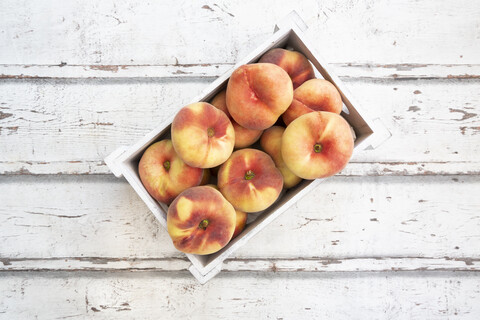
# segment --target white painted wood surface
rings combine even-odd
[[[28,173],[41,174],[73,173],[78,174],[100,173],[110,174],[102,159],[120,146],[132,144],[188,102],[208,84],[209,80],[197,80],[155,81],[103,79],[85,80],[69,79],[65,80],[5,80],[2,85],[4,92],[0,98],[2,116],[0,137],[9,147],[0,156],[0,172],[18,174]],[[480,173],[480,107],[480,82],[476,80],[376,81],[360,79],[346,81],[350,89],[364,107],[372,114],[379,117],[392,134],[392,139],[375,150],[358,154],[342,174],[347,175],[367,175],[463,174]]]
[[[328,0],[319,2],[311,0],[295,3],[285,0],[271,2],[250,0],[239,2],[224,2],[208,1],[193,3],[170,1],[143,3],[135,1],[71,1],[53,0],[43,3],[27,1],[5,0],[1,14],[1,40],[6,48],[0,55],[1,65],[152,65],[232,63],[247,54],[273,32],[273,26],[292,10],[296,10],[308,26],[311,34],[330,44],[321,49],[323,56],[332,63],[358,62],[380,64],[416,63],[423,64],[479,64],[478,17],[480,10],[477,1],[461,0],[390,1],[350,0],[344,1]]]
[[[0,302],[0,317],[13,314],[21,318],[32,318],[36,315],[46,319],[83,319],[88,318],[111,319],[222,319],[226,318],[245,319],[314,319],[322,315],[327,318],[340,319],[446,319],[451,318],[476,319],[479,312],[478,295],[480,284],[479,274],[462,272],[452,273],[343,273],[318,274],[301,272],[288,273],[223,272],[202,287],[187,272],[165,273],[102,273],[80,272],[74,277],[64,272],[46,272],[33,275],[22,273],[5,273],[0,280],[5,296]]]
[[[58,318],[228,318],[307,319],[312,318],[415,319],[479,319],[480,223],[480,21],[479,1],[312,1],[214,2],[64,1],[3,1],[0,15],[0,270],[0,319],[25,318],[51,319]],[[119,146],[131,144],[167,117],[271,34],[274,24],[294,8],[308,24],[308,35],[331,44],[319,49],[363,106],[379,117],[394,136],[377,149],[359,154],[340,175],[326,182],[255,237],[226,262],[221,274],[202,287],[186,271],[189,262],[174,247],[153,216],[124,181],[114,179],[101,159]]]
[[[235,253],[237,258],[287,258],[296,257],[307,258],[422,257],[461,259],[480,259],[480,238],[477,233],[480,228],[480,185],[476,176],[448,176],[444,177],[416,176],[412,177],[334,177],[318,187]],[[113,177],[93,176],[9,176],[1,178],[0,191],[4,205],[0,210],[2,254],[4,258],[33,258],[37,259],[71,257],[100,259],[117,258],[141,259],[183,257],[181,253],[175,250],[167,234],[127,183]],[[26,193],[29,202],[24,201]],[[354,192],[354,188],[363,192]]]

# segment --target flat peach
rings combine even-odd
[[[248,214],[245,212],[237,210],[235,210],[236,212],[236,224],[233,236],[232,235],[232,239],[233,239],[239,235],[244,229],[246,225],[247,219]]]
[[[138,169],[140,178],[144,186],[151,196],[158,201],[168,204],[179,194],[186,189],[198,185],[202,179],[203,173],[202,169],[192,167],[186,164],[176,153],[173,147],[171,140],[166,139],[153,144],[146,149],[139,162]]]
[[[261,130],[248,129],[241,126],[232,118],[228,110],[226,103],[226,90],[222,90],[212,99],[211,104],[224,112],[228,116],[232,123],[235,133],[235,148],[238,149],[247,147],[251,145],[257,141],[260,137],[263,131]]]
[[[271,156],[276,166],[280,171],[283,177],[284,187],[288,189],[298,184],[302,179],[294,174],[286,165],[283,160],[281,152],[282,138],[285,128],[278,126],[274,126],[266,130],[265,130],[260,140],[260,144],[262,148],[265,152]]]
[[[293,87],[291,79],[285,71],[276,65],[268,63],[259,63],[241,66],[233,72],[228,82],[226,93],[226,101],[229,113],[238,124],[248,129],[263,130],[273,125],[284,111],[288,108],[292,101],[293,97]]]
[[[235,209],[236,215],[236,224],[234,232],[232,239],[239,235],[242,232],[246,225],[248,214],[245,212]],[[208,184],[205,186],[211,187],[217,190],[219,190],[218,186],[213,184]]]
[[[242,149],[234,152],[230,158],[222,165],[218,173],[218,187],[227,200],[238,210],[246,212],[255,212],[263,210],[267,208],[274,203],[280,194],[283,186],[283,179],[280,172],[269,155],[261,151],[253,149]]]
[[[343,104],[342,102],[341,95],[333,84],[326,80],[320,79],[313,79],[308,81],[307,81],[297,88],[294,92],[294,97],[292,103],[282,116],[284,121],[287,126],[295,119],[304,114],[315,111],[326,111],[341,114]]]
[[[175,247],[182,252],[201,255],[211,254],[220,250],[231,240],[236,226],[236,213],[233,207],[223,196],[220,192],[208,186],[201,186],[188,189],[181,193],[172,203],[169,207],[167,215],[167,229]]]
[[[345,167],[351,157],[353,152],[354,142],[350,127],[346,120],[338,114],[328,112],[316,111],[300,116],[287,127],[282,137],[282,143],[281,150],[283,159],[288,168],[296,175],[304,179],[312,179],[328,177],[337,173]]]
[[[283,48],[276,48],[269,51],[263,55],[259,61],[261,63],[272,63],[279,66],[286,71],[292,80],[294,89],[298,87],[303,83],[308,80],[315,78],[314,70],[312,66],[308,60],[302,53],[296,51],[281,49]]]
[[[194,167],[205,168],[211,168],[217,166],[226,161],[233,151],[235,140],[235,133],[232,125],[226,114],[208,103],[202,102],[191,104],[181,109],[174,118],[171,128],[172,142],[177,154],[182,158],[184,162]]]

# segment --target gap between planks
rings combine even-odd
[[[423,176],[430,175],[480,175],[480,162],[469,162],[440,161],[436,162],[350,162],[346,168],[336,175],[343,176],[415,176],[419,175]],[[0,162],[0,175],[49,175],[53,174],[72,175],[108,175],[112,173],[103,161],[44,161],[38,162],[30,161]]]
[[[62,63],[58,65],[42,65],[0,64],[0,79],[37,79],[60,78],[211,78],[218,77],[234,66],[233,63],[152,65],[71,65]],[[413,63],[395,64],[344,63],[335,63],[330,64],[340,78],[371,79],[402,79],[406,80],[425,79],[480,79],[480,64],[417,64]]]
[[[320,258],[286,258],[264,259],[260,258],[238,259],[230,259],[223,262],[222,271],[233,272],[335,272],[380,272],[403,271],[467,271],[480,272],[480,258],[452,257],[369,257],[332,259],[318,257]],[[114,258],[92,257],[70,257],[66,258],[0,258],[0,272],[63,271],[126,271],[130,272],[141,271],[157,271],[166,272],[187,271],[190,264],[187,258]]]

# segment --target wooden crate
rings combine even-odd
[[[198,96],[194,98],[191,102],[209,101],[220,91],[225,87],[232,72],[239,66],[250,63],[255,63],[264,53],[273,48],[291,48],[304,54],[312,63],[317,75],[333,83],[340,92],[344,105],[342,115],[352,127],[356,135],[354,154],[360,150],[367,148],[374,148],[386,139],[389,135],[384,126],[376,119],[369,118],[366,111],[361,108],[348,91],[338,77],[334,75],[327,63],[321,58],[303,32],[307,27],[297,13],[293,12],[275,26],[275,32],[270,38],[212,83]],[[246,227],[243,232],[220,251],[210,255],[203,255],[186,254],[192,264],[189,269],[199,282],[205,283],[221,271],[223,261],[288,208],[326,179],[318,179],[312,181],[304,180],[295,187],[283,192],[277,201],[267,209],[259,214],[249,215],[249,221],[255,218]],[[116,177],[124,176],[166,230],[166,218],[168,206],[153,199],[142,184],[138,172],[138,163],[145,149],[153,143],[163,139],[170,138],[170,129],[175,113],[172,116],[132,146],[119,148],[104,160]]]

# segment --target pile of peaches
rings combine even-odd
[[[350,126],[340,114],[342,109],[342,99],[336,87],[328,81],[316,78],[311,64],[303,54],[294,51],[277,48],[266,52],[257,63],[240,66],[232,74],[225,89],[217,94],[210,102],[198,102],[183,107],[176,115],[171,126],[171,139],[166,139],[150,145],[143,154],[139,163],[139,175],[144,186],[153,198],[168,205],[167,229],[175,247],[182,252],[202,255],[216,253],[225,246],[245,228],[248,214],[265,210],[278,199],[283,189],[292,188],[302,180],[328,177],[344,169],[353,152],[354,139]],[[208,184],[216,179],[216,184]]]

